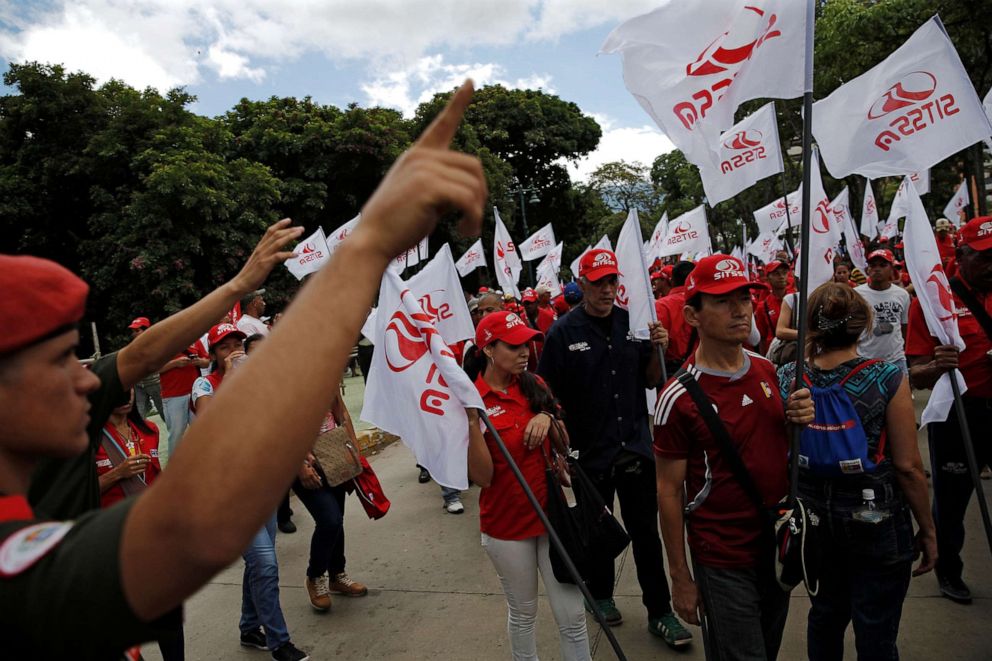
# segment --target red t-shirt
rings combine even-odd
[[[537,327],[545,336],[556,320],[557,317],[552,309],[545,307],[539,307],[537,315]]]
[[[697,410],[691,397],[677,381],[671,380],[659,396],[655,414],[654,451],[660,459],[687,460],[686,496],[693,509],[687,516],[688,541],[694,560],[706,566],[729,568],[754,566],[762,553],[761,536],[762,518],[741,486]],[[767,507],[777,503],[788,491],[788,442],[783,404],[774,365],[754,352],[745,352],[750,364],[745,372],[729,377],[702,373],[693,366],[689,368],[715,406],[754,482],[761,491]]]
[[[120,448],[125,455],[146,454],[150,456],[151,460],[146,466],[144,476],[146,484],[150,486],[161,471],[158,451],[159,439],[159,431],[156,425],[148,420],[146,423],[152,431],[146,433],[128,420],[128,425],[133,435],[133,449],[129,447],[128,439],[124,439],[113,425],[108,422],[101,433],[101,444],[96,448],[95,459],[98,475],[104,475],[114,467],[102,444],[109,434],[114,443]],[[114,485],[101,495],[101,508],[106,508],[126,497],[123,487],[119,483]]]
[[[200,369],[193,364],[182,367],[178,367],[160,373],[161,394],[163,398],[189,396],[193,382],[200,376]],[[200,358],[209,357],[200,342],[196,342],[185,351],[173,357],[173,360],[180,358],[194,356]]]
[[[755,307],[754,312],[755,322],[759,330],[761,337],[760,352],[766,353],[773,338],[774,339],[783,299],[777,297],[773,293],[769,292]]]
[[[494,538],[506,540],[518,540],[547,534],[545,529],[490,433],[486,430],[485,439],[493,461],[493,474],[490,486],[482,489],[480,496],[480,527],[482,532]],[[546,504],[547,488],[544,459],[541,449],[528,450],[524,444],[524,434],[527,424],[535,416],[515,379],[505,393],[492,390],[480,374],[475,382],[485,405],[489,417],[543,508]]]
[[[685,286],[673,287],[668,295],[655,301],[656,312],[658,320],[669,334],[669,344],[665,354],[666,360],[680,360],[689,353],[692,336],[692,328],[685,322],[683,310],[686,301]]]
[[[935,233],[935,237],[937,244],[939,256],[944,266],[946,266],[949,260],[955,257],[956,249],[954,238],[950,233]]]
[[[986,353],[992,349],[992,343],[970,311],[952,291],[954,306],[958,316],[958,329],[966,348],[959,354],[959,365],[968,388],[965,397],[992,398],[992,362]],[[938,342],[930,333],[918,298],[914,298],[910,305],[907,329],[906,348],[906,357],[931,356]],[[975,291],[975,295],[988,313],[992,314],[992,296]]]

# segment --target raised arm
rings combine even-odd
[[[242,269],[233,279],[216,289],[193,305],[153,325],[120,351],[117,360],[118,375],[125,391],[150,374],[189,363],[174,364],[172,358],[195,342],[227,313],[241,297],[257,289],[265,280],[276,265],[283,262],[294,253],[283,250],[286,245],[302,233],[303,227],[290,227],[290,219],[283,219],[269,227]]]
[[[223,387],[189,429],[169,468],[134,506],[125,525],[121,549],[121,570],[125,594],[138,616],[149,620],[175,607],[236,558],[275,508],[311,447],[323,417],[335,396],[349,353],[389,260],[433,230],[440,214],[450,210],[462,211],[462,233],[477,234],[487,193],[481,165],[477,158],[450,151],[448,147],[472,94],[471,82],[464,84],[418,141],[397,160],[362,211],[362,220],[324,268],[307,282],[269,337],[240,369],[226,378]]]

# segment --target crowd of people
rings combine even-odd
[[[708,659],[776,659],[791,599],[776,576],[766,513],[789,493],[789,433],[802,434],[798,490],[819,529],[811,548],[807,648],[810,659],[842,659],[846,627],[852,624],[859,659],[896,658],[900,617],[911,576],[936,570],[941,595],[961,604],[972,600],[963,572],[964,515],[972,492],[957,415],[929,426],[934,502],[917,443],[912,389],[929,389],[943,373],[958,367],[967,383],[964,409],[972,430],[992,425],[992,217],[978,217],[955,229],[943,218],[935,227],[965,348],[939,344],[929,332],[896,245],[870,245],[865,273],[838,258],[833,280],[811,291],[805,311],[806,346],[798,347],[798,275],[788,250],[762,265],[719,254],[650,266],[657,317],[644,341],[632,334],[629,314],[617,304],[620,271],[615,253],[597,248],[582,255],[576,277],[555,297],[549,288],[527,289],[518,298],[484,287],[466,296],[476,335],[452,348],[484,402],[489,420],[540,505],[548,502],[549,469],[570,480],[561,458],[571,455],[608,507],[621,515],[631,546],[648,631],[676,650],[693,643],[687,624],[701,625]],[[240,643],[294,661],[311,658],[293,644],[280,606],[276,530],[292,530],[288,497],[291,490],[315,520],[304,584],[313,609],[328,611],[332,593],[361,597],[369,591],[345,572],[343,519],[346,487],[330,485],[313,449],[316,436],[342,426],[358,444],[338,384],[388,261],[431,231],[442,209],[459,209],[467,232],[477,232],[487,189],[478,159],[447,150],[472,91],[467,84],[390,172],[363,210],[362,219],[325,268],[310,278],[281,319],[266,319],[263,281],[303,231],[282,220],[267,231],[239,274],[192,306],[164,320],[134,319],[131,343],[84,368],[74,355],[89,287],[57,263],[26,256],[0,256],[0,311],[11,327],[0,342],[0,623],[15,658],[121,658],[143,642],[158,640],[164,659],[184,659],[181,602],[240,555],[244,559]],[[479,488],[480,538],[505,594],[511,658],[535,660],[539,576],[557,624],[562,659],[591,659],[585,612],[598,611],[610,627],[625,621],[614,599],[615,560],[598,557],[584,578],[592,601],[553,571],[548,534],[492,433],[470,412],[467,475]],[[841,427],[861,445],[831,464],[805,449],[828,430],[833,402],[851,414]],[[152,406],[163,415],[168,463],[159,462],[159,430],[146,418]],[[464,513],[459,491],[441,489],[446,512]],[[975,447],[981,466],[992,460],[982,434]],[[368,366],[374,347],[359,344],[359,361]],[[794,369],[801,354],[807,367],[800,382]],[[47,630],[53,617],[63,624],[58,637]],[[281,453],[267,451],[279,437]]]

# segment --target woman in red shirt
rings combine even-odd
[[[128,401],[113,410],[102,431],[101,445],[97,449],[95,457],[101,496],[101,507],[105,508],[129,496],[138,494],[151,484],[161,471],[158,455],[159,431],[156,425],[141,418],[134,404],[134,394],[131,390]]]
[[[480,522],[483,546],[496,569],[508,603],[508,627],[513,658],[537,658],[535,630],[538,600],[538,576],[540,572],[559,631],[561,658],[568,661],[591,659],[581,592],[576,586],[559,583],[554,576],[550,562],[547,532],[490,434],[472,424],[468,456],[469,477],[483,488],[480,497]],[[466,369],[475,380],[489,417],[538,500],[544,505],[547,497],[545,462],[551,440],[563,446],[567,440],[559,437],[551,423],[559,408],[545,383],[527,370],[530,342],[543,337],[514,313],[502,311],[485,316],[476,329],[476,352],[467,360]]]

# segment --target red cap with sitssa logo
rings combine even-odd
[[[959,241],[959,245],[966,245],[977,251],[983,251],[992,249],[992,216],[975,217],[963,226],[958,233]]]
[[[486,315],[479,323],[476,330],[476,345],[482,348],[498,340],[502,340],[508,344],[516,346],[521,345],[533,339],[543,340],[543,334],[529,327],[516,313],[505,311],[498,311]]]
[[[604,277],[611,275],[619,275],[620,273],[616,256],[612,251],[604,249],[594,249],[586,252],[581,258],[579,266],[579,276],[584,277],[590,281],[596,281]]]
[[[236,335],[242,340],[246,339],[246,335],[234,325],[229,323],[222,323],[211,328],[208,335],[208,343],[210,350],[225,338],[231,335]]]
[[[686,300],[697,294],[703,293],[715,295],[725,294],[743,288],[765,288],[760,282],[751,281],[743,264],[739,259],[728,255],[716,254],[704,258],[696,262],[696,266],[688,276],[686,282]]]

